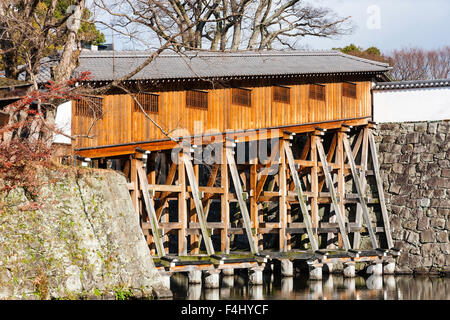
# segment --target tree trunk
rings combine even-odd
[[[238,19],[237,19],[233,26],[233,37],[231,50],[233,51],[237,51],[239,48],[241,41],[241,34],[242,22],[240,18]]]
[[[82,13],[85,8],[85,0],[80,0],[79,4],[76,7],[73,14],[72,19],[69,19],[67,23],[67,28],[69,32],[66,43],[64,47],[61,59],[59,63],[54,70],[54,82],[60,82],[69,80],[71,76],[73,71],[77,67],[77,62],[80,52],[77,42],[77,34],[80,28],[81,19]]]

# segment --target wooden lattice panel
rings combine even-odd
[[[325,96],[326,98],[325,91],[325,86],[317,84],[311,84],[309,89],[309,98],[312,99],[321,101],[325,101]]]
[[[189,90],[187,91],[186,92],[186,105],[187,107],[203,109],[208,109],[208,92],[204,91],[196,90]]]
[[[357,88],[356,84],[350,83],[344,83],[342,84],[343,92],[343,96],[346,97],[356,99],[357,97]]]
[[[273,89],[273,101],[277,102],[286,103],[290,103],[290,88],[288,87],[278,86],[274,86]]]
[[[251,91],[250,89],[240,88],[232,88],[232,103],[236,105],[246,106],[251,107],[252,104],[251,99]]]
[[[98,97],[82,97],[84,98],[80,99],[74,101],[75,107],[75,115],[78,116],[82,116],[92,118],[101,118],[103,113],[103,99]]]
[[[135,96],[135,97],[146,113],[158,113],[159,111],[159,95],[150,93],[140,93]],[[137,112],[142,111],[140,107],[136,101],[134,101],[134,111]]]

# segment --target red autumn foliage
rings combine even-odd
[[[21,99],[5,107],[10,116],[19,118],[20,120],[8,124],[0,129],[0,192],[8,192],[13,189],[23,188],[29,200],[35,199],[39,192],[41,182],[36,178],[36,166],[51,167],[52,143],[53,135],[58,133],[53,122],[48,120],[46,114],[50,108],[55,108],[63,101],[81,99],[84,93],[75,84],[89,79],[89,73],[83,73],[78,77],[63,83],[50,82],[42,89],[30,91]],[[39,204],[32,201],[27,205],[28,209],[39,208]],[[35,107],[38,101],[39,107]],[[0,213],[2,208],[0,204]]]

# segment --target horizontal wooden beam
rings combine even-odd
[[[293,125],[284,127],[265,128],[257,129],[254,131],[236,131],[214,134],[214,136],[203,136],[201,141],[205,144],[216,143],[224,143],[227,138],[231,138],[239,142],[243,142],[266,139],[281,138],[286,130],[293,133],[303,133],[314,132],[319,123],[321,128],[329,130],[341,128],[343,124],[353,126],[358,126],[367,125],[370,119],[369,117],[360,117],[362,118],[336,120],[332,121]],[[114,157],[134,154],[137,147],[149,151],[169,150],[177,147],[178,142],[168,139],[167,140],[136,142],[127,144],[100,146],[99,147],[75,149],[75,154],[93,159],[98,158],[103,158]],[[198,137],[191,137],[193,143],[195,138],[198,139]]]
[[[224,191],[224,188],[219,187],[215,187],[199,186],[198,188],[200,192],[202,192],[206,194],[222,194],[226,191]],[[190,186],[187,186],[187,190],[188,192],[192,192],[192,190]]]
[[[151,185],[147,185],[149,186],[149,190],[153,191],[172,192],[181,192],[182,190],[182,186],[180,185],[163,185],[157,184],[159,185],[152,184]]]

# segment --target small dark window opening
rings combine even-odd
[[[325,101],[325,86],[323,85],[315,84],[311,84],[310,86],[310,90],[309,95],[310,99],[313,99],[321,101]]]
[[[186,103],[187,107],[204,109],[208,109],[208,92],[204,91],[196,90],[188,90],[186,93]]]
[[[290,89],[289,87],[279,86],[274,86],[273,89],[273,101],[285,103],[290,103]]]
[[[135,95],[135,97],[146,113],[158,113],[159,111],[159,96],[158,94],[148,93],[140,93]],[[137,112],[142,112],[141,108],[135,100],[133,100],[134,102],[134,111]]]
[[[242,88],[232,88],[232,103],[238,105],[246,106],[251,107],[251,91],[250,89]]]
[[[343,96],[346,97],[356,99],[357,97],[357,91],[356,84],[352,83],[343,83]]]
[[[82,116],[99,119],[102,118],[103,112],[103,98],[97,97],[82,97],[84,98],[75,100],[75,115],[78,116]]]

